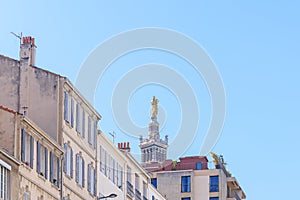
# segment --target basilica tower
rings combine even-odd
[[[167,155],[168,141],[168,135],[167,137],[166,135],[164,140],[160,138],[159,128],[159,124],[157,120],[158,110],[158,104],[159,100],[155,98],[155,96],[154,95],[151,103],[152,107],[151,114],[151,118],[150,122],[148,126],[148,138],[144,139],[140,135],[140,146],[139,144],[141,151],[141,162],[143,166],[143,164],[158,163],[163,163],[166,159]]]

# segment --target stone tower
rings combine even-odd
[[[164,140],[160,138],[159,129],[159,124],[157,120],[158,110],[158,99],[156,99],[154,95],[152,101],[151,119],[148,128],[149,126],[148,133],[148,138],[144,139],[140,135],[140,146],[139,144],[141,151],[141,164],[159,163],[163,163],[166,159],[167,155],[168,141],[168,135],[167,137],[166,135]]]

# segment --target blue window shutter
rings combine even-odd
[[[45,177],[47,180],[48,176],[48,150],[49,149],[45,148]]]
[[[74,101],[75,100],[71,99],[71,122],[70,122],[72,127],[74,127]]]
[[[26,131],[23,129],[22,128],[21,135],[21,160],[22,162],[26,162],[25,154],[26,154],[25,150],[26,146],[25,148],[26,136]]]
[[[91,118],[89,115],[88,120],[88,141],[91,145],[91,137],[92,139],[91,132]]]
[[[85,173],[84,174],[85,170],[84,169],[85,165],[84,162],[85,164],[84,159],[82,159],[82,187],[84,187],[85,177],[84,179],[85,175],[84,177]]]
[[[41,148],[39,141],[37,141],[37,169],[36,169],[39,174],[40,172],[40,146]]]
[[[67,156],[68,158],[67,151],[67,145],[68,144],[64,143],[64,163],[63,170],[66,174],[67,170]]]
[[[82,137],[85,137],[85,113],[83,109],[82,110],[82,135],[81,133]]]
[[[34,149],[34,140],[33,136],[30,136],[30,167],[33,168],[33,163]]]
[[[57,157],[56,161],[57,159],[57,186],[60,187],[60,180],[61,174],[60,163],[60,159]]]
[[[53,182],[54,176],[53,178],[53,173],[54,167],[53,169],[54,161],[54,157],[53,152],[50,151],[50,182]]]
[[[76,168],[75,166],[76,170],[75,168],[76,171],[75,180],[77,184],[79,181],[79,154],[76,154]]]
[[[88,190],[90,193],[91,189],[91,182],[90,184],[91,176],[91,169],[89,168],[91,168],[89,164],[88,167]]]
[[[94,196],[96,196],[96,188],[97,190],[96,178],[97,174],[95,169],[93,169],[93,173],[94,177],[93,175],[94,182],[93,180],[94,184]]]
[[[80,107],[78,103],[76,106],[76,131],[79,132],[80,132]]]
[[[70,157],[70,175],[73,179],[73,151],[74,150],[70,149],[71,154]]]

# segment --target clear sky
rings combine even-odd
[[[299,172],[300,161],[297,157],[299,152],[300,114],[299,68],[300,38],[300,22],[299,3],[295,1],[192,1],[54,1],[45,2],[39,1],[2,1],[0,5],[1,28],[0,33],[0,53],[18,60],[19,42],[10,32],[21,33],[35,37],[37,46],[37,66],[66,76],[75,84],[81,66],[97,46],[113,36],[136,28],[152,27],[173,30],[194,40],[204,49],[216,65],[222,79],[226,94],[226,118],[221,136],[212,151],[223,155],[232,174],[238,178],[249,199],[262,200],[268,199],[277,200],[297,198],[300,177]],[[199,125],[195,138],[183,155],[197,155],[211,119],[211,102],[210,95],[202,77],[196,73],[192,66],[181,58],[173,54],[155,49],[143,49],[122,56],[113,62],[99,80],[95,94],[95,106],[103,118],[99,125],[104,132],[116,132],[116,142],[131,140],[134,152],[138,153],[138,138],[126,135],[118,126],[113,117],[112,102],[115,87],[126,74],[143,64],[154,63],[165,65],[184,77],[194,91],[199,108]],[[128,112],[133,122],[140,126],[147,126],[149,120],[150,102],[153,94],[157,96],[166,116],[161,131],[162,137],[168,133],[171,143],[181,125],[182,110],[181,99],[169,87],[153,83],[141,86],[133,92],[130,99],[123,99],[129,104]],[[148,133],[133,133],[139,135]]]

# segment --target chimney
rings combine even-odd
[[[130,152],[130,143],[128,142],[121,142],[123,143],[118,143],[118,149],[123,152]]]
[[[35,66],[36,56],[36,48],[37,48],[35,44],[35,40],[34,38],[30,36],[25,36],[27,37],[22,37],[22,40],[20,48],[20,60],[23,61],[27,61],[29,66],[30,65]]]

